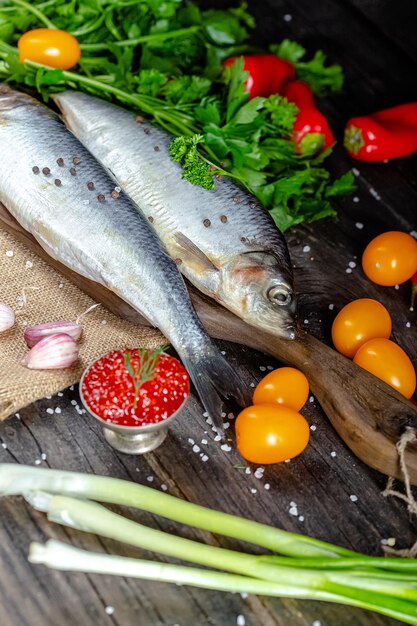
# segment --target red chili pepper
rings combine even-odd
[[[279,58],[273,54],[257,54],[253,55],[244,55],[244,71],[250,73],[246,82],[246,91],[248,91],[251,99],[257,96],[267,97],[273,94],[279,93],[282,86],[287,82],[293,79],[295,75],[295,68],[291,63]],[[222,65],[227,66],[233,65],[238,57],[227,58]]]
[[[417,270],[416,273],[412,276],[411,281],[412,285],[411,304],[411,309],[415,308],[414,307],[414,303],[415,299],[417,296]]]
[[[322,136],[322,141],[321,148],[329,148],[334,142],[334,136],[325,117],[316,107],[314,96],[309,86],[305,83],[301,81],[292,81],[282,88],[280,93],[290,102],[294,103],[299,109],[293,128],[293,134],[294,142],[299,153],[303,153],[302,144],[303,140],[307,135],[317,134]],[[317,138],[319,142],[321,138]]]
[[[345,131],[344,146],[352,157],[362,161],[377,162],[407,156],[417,151],[417,101],[376,112],[368,116],[351,118],[346,125]]]

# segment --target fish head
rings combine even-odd
[[[294,292],[291,271],[287,271],[279,257],[271,251],[251,251],[240,255],[231,260],[223,270],[219,293],[221,301],[249,324],[280,336],[286,339],[294,339],[296,335],[296,300]]]

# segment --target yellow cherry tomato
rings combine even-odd
[[[334,320],[332,327],[332,338],[335,348],[344,355],[350,358],[354,356],[359,347],[371,339],[376,338],[389,338],[392,328],[392,324],[390,316],[386,308],[376,300],[364,298],[353,301],[343,307]]]
[[[300,413],[281,405],[264,404],[247,407],[238,416],[235,423],[237,448],[242,457],[253,463],[260,464],[271,464],[281,462],[299,455],[305,448],[309,440],[310,431],[308,423]]]
[[[354,357],[353,361],[360,366],[373,374],[390,385],[407,398],[411,398],[416,388],[416,373],[410,359],[403,349],[392,341],[384,338],[370,340],[360,347]]]
[[[367,277],[372,281],[380,285],[387,286],[393,286],[404,282],[411,278],[417,270],[417,241],[410,235],[406,233],[397,231],[390,231],[382,234],[373,239],[368,245],[363,253],[362,262],[363,269]]]
[[[309,392],[309,384],[307,379],[303,373],[295,368],[287,367],[283,367],[272,371],[268,374],[260,381],[255,389],[253,397],[253,404],[271,404],[278,403],[299,412],[307,400]]]
[[[20,62],[27,60],[33,61],[51,67],[66,70],[71,68],[78,63],[81,55],[80,47],[76,38],[65,31],[55,29],[42,28],[29,31],[22,35],[18,42],[19,58]]]

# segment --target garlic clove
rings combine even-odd
[[[4,303],[0,303],[0,332],[3,332],[9,329],[14,325],[15,321],[15,313],[13,309],[8,305]]]
[[[24,339],[29,348],[31,348],[42,339],[45,337],[57,334],[64,333],[72,337],[75,341],[79,339],[83,328],[78,323],[70,321],[58,321],[37,325],[29,326],[24,329]]]
[[[59,334],[50,335],[43,338],[34,345],[25,356],[21,363],[26,367],[32,369],[59,369],[69,367],[76,362],[79,356],[78,346],[75,340],[70,336],[64,333],[57,333]]]

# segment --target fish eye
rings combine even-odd
[[[292,301],[293,296],[291,292],[285,287],[281,285],[275,285],[268,290],[267,295],[268,299],[272,302],[279,305],[289,305]]]

